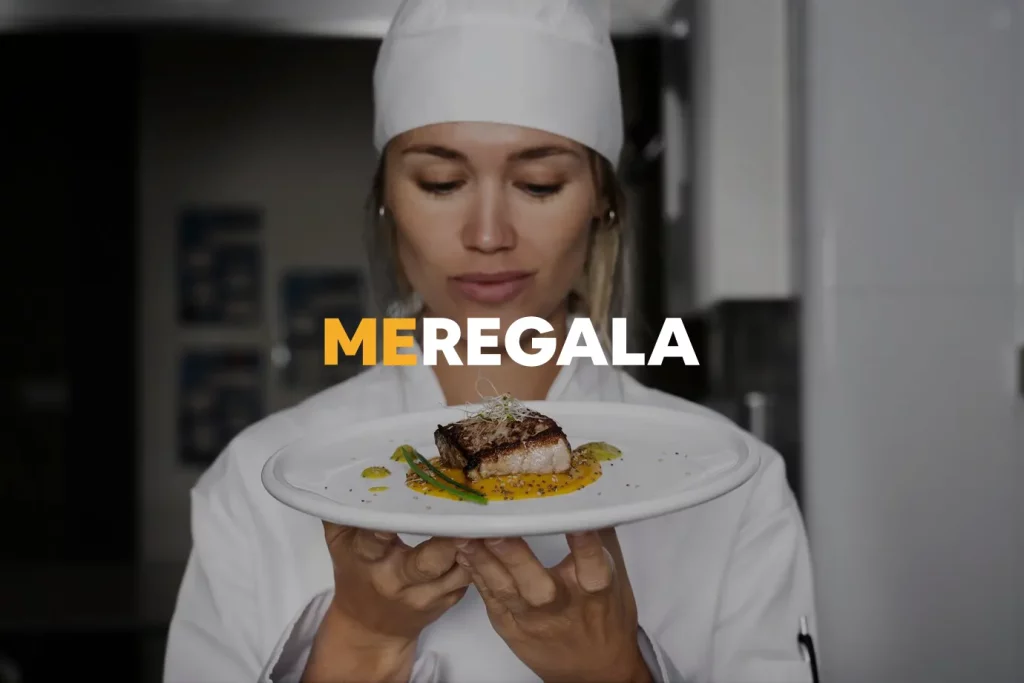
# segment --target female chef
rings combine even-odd
[[[261,485],[261,468],[271,454],[309,429],[478,400],[479,367],[379,366],[248,428],[230,444],[192,490],[192,549],[169,633],[164,679],[170,683],[441,681],[449,683],[527,682],[801,683],[812,679],[795,637],[802,617],[815,625],[811,569],[803,524],[777,453],[742,433],[762,459],[757,475],[735,491],[698,508],[600,533],[483,542],[375,533],[324,524],[278,503]],[[604,329],[620,291],[622,200],[614,174],[623,136],[617,65],[609,37],[609,0],[411,0],[403,3],[380,50],[375,72],[375,142],[381,153],[373,210],[376,233],[389,252],[399,295],[409,311],[461,321],[472,316],[499,317],[504,325],[523,316],[540,316],[564,336],[569,315],[586,315]],[[507,360],[486,370],[489,383],[522,399],[617,401],[708,414],[693,404],[642,386],[620,370],[579,360],[568,366],[521,367]]]

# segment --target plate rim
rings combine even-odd
[[[674,513],[703,505],[731,492],[749,481],[761,466],[762,456],[759,449],[751,448],[750,437],[726,418],[719,420],[710,416],[660,406],[608,401],[523,401],[525,405],[539,411],[566,409],[582,414],[597,408],[641,415],[648,419],[654,414],[664,419],[681,418],[732,434],[747,452],[735,472],[700,489],[697,496],[692,490],[659,498],[655,501],[644,500],[601,508],[519,517],[515,513],[476,515],[469,509],[464,513],[429,514],[405,512],[387,512],[340,503],[315,492],[296,487],[277,476],[277,469],[287,452],[298,444],[322,437],[344,438],[344,431],[373,432],[401,420],[425,420],[436,415],[441,425],[465,406],[446,406],[435,409],[399,413],[339,426],[322,426],[306,432],[280,447],[268,457],[261,470],[263,488],[279,503],[304,514],[337,524],[350,524],[331,514],[331,509],[348,508],[358,511],[359,529],[425,536],[455,536],[465,538],[485,538],[501,536],[542,536],[621,526]],[[458,534],[438,534],[437,526],[460,529]]]

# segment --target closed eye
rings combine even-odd
[[[522,184],[520,187],[526,192],[532,196],[543,198],[555,195],[563,189],[564,185],[560,184],[542,185],[544,184]]]
[[[422,181],[417,184],[422,190],[431,194],[440,195],[447,195],[459,189],[464,184],[463,181],[456,181],[435,183],[433,182]]]

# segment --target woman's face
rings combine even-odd
[[[395,139],[387,149],[384,203],[397,225],[397,254],[404,273],[431,315],[453,319],[464,328],[466,317],[501,318],[503,330],[518,317],[535,316],[549,319],[563,310],[567,297],[585,265],[591,223],[599,214],[599,204],[588,152],[583,146],[550,133],[508,125],[469,122],[438,124],[411,131]]]

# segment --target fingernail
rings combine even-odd
[[[456,558],[456,562],[463,567],[468,568],[472,565],[467,558],[461,553],[457,553]]]
[[[463,553],[467,554],[472,554],[476,549],[469,539],[460,539],[455,542],[456,547]]]
[[[375,537],[381,540],[386,541],[390,541],[394,538],[394,534],[379,532],[375,532]]]
[[[503,539],[497,538],[495,539],[488,539],[484,542],[489,548],[497,552],[501,552],[507,547],[504,543]]]

